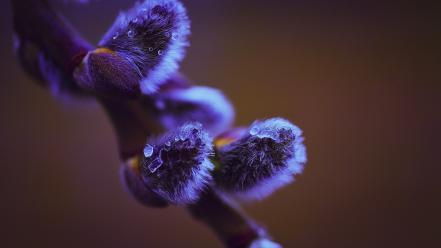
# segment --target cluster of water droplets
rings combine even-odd
[[[160,150],[159,154],[160,155],[149,163],[148,168],[151,173],[153,173],[162,166],[163,162],[161,158],[161,152]],[[143,152],[145,157],[148,158],[152,156],[154,152],[154,146],[147,144],[144,148]]]
[[[136,36],[136,32],[134,30],[130,29],[127,32],[127,37],[132,39]],[[112,39],[115,40],[120,36],[119,32],[117,32],[113,35]],[[164,51],[160,49],[157,52],[158,55],[161,56],[164,54]],[[152,47],[148,47],[148,51],[151,52],[153,52],[155,49]],[[172,39],[177,39],[178,35],[172,34]],[[137,20],[136,18],[133,20]]]
[[[281,134],[283,130],[287,131],[291,130],[292,131],[290,128],[286,127],[277,127],[264,125],[254,124],[249,131],[249,135],[257,137],[261,139],[264,138],[268,138],[273,140],[277,142],[281,142],[283,138],[283,134],[282,136]]]
[[[175,136],[172,140],[168,140],[164,143],[164,147],[163,148],[159,148],[158,156],[149,163],[148,168],[151,173],[153,173],[157,171],[163,164],[162,158],[161,158],[163,149],[165,151],[170,151],[172,146],[172,141],[176,142],[189,140],[188,139],[187,134],[183,133],[178,134],[180,135]],[[155,148],[153,145],[147,144],[144,148],[143,152],[145,157],[148,158],[152,157],[154,153]]]
[[[176,32],[165,32],[165,36],[170,39],[176,41],[180,38],[179,33],[175,31]],[[132,29],[129,29],[126,33],[126,34],[128,38],[133,39],[136,35],[136,31]],[[129,22],[136,24],[142,22],[139,17],[135,17]],[[148,12],[147,8],[142,8],[139,13],[141,16],[144,15],[148,14]],[[113,41],[114,40],[118,39],[119,36],[120,38],[120,34],[121,33],[117,32],[112,36]],[[164,53],[164,51],[160,49],[157,51],[157,55],[162,56]],[[148,51],[151,52],[152,52],[156,49],[153,47],[148,47]]]
[[[255,136],[259,138],[269,138],[278,142],[279,140],[279,135],[278,130],[276,130],[266,127],[261,127],[257,125],[255,125],[249,130],[249,134],[253,136]]]

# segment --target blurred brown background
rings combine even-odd
[[[308,148],[309,162],[305,171],[296,182],[265,200],[245,207],[249,213],[267,226],[274,238],[286,247],[441,247],[441,163],[440,159],[441,57],[441,5],[420,2],[386,1],[380,3],[355,1],[241,1],[185,0],[193,26],[192,44],[181,70],[196,82],[220,88],[230,97],[237,110],[237,124],[246,125],[256,119],[275,116],[286,117],[304,129]],[[215,236],[203,225],[190,218],[184,208],[172,207],[165,210],[148,209],[139,205],[125,193],[119,182],[117,148],[112,128],[103,111],[95,104],[62,104],[53,99],[48,92],[37,86],[19,67],[12,53],[12,36],[10,2],[1,1],[0,55],[1,162],[0,247],[221,247]],[[88,5],[65,4],[59,0],[54,4],[90,41],[97,42],[120,9],[130,6],[133,1],[98,1]]]

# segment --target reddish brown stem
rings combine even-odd
[[[148,137],[154,133],[156,133],[161,130],[158,125],[150,119],[148,118],[147,113],[140,104],[138,100],[115,100],[107,98],[98,99],[110,118],[117,135],[121,160],[124,161],[141,153]]]

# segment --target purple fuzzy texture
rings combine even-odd
[[[256,121],[241,138],[234,142],[219,149],[218,156],[221,165],[214,171],[214,177],[217,187],[222,191],[242,200],[246,200],[261,199],[267,196],[277,189],[293,181],[293,175],[302,172],[303,166],[306,162],[306,152],[303,142],[302,133],[300,129],[284,119],[278,118],[274,118],[263,121]]]
[[[175,204],[186,204],[195,202],[199,197],[200,192],[211,182],[212,178],[210,173],[214,167],[208,157],[213,153],[212,140],[208,133],[204,131],[201,124],[197,123],[188,123],[155,139],[150,139],[144,150],[144,155],[141,164],[141,176],[145,184],[154,192],[169,202]]]
[[[129,61],[136,69],[141,78],[141,90],[146,94],[150,94],[155,93],[168,77],[178,69],[178,64],[184,57],[185,53],[185,49],[188,45],[188,36],[190,33],[190,23],[184,7],[179,1],[173,0],[148,0],[141,3],[137,3],[133,8],[126,12],[120,14],[113,25],[101,41],[99,45],[110,49],[117,52],[117,54]]]
[[[223,95],[221,91],[209,87],[197,86],[191,86],[193,87],[179,89],[175,89],[158,93],[153,96],[155,108],[153,113],[163,126],[167,129],[173,129],[187,122],[192,122],[196,121],[202,123],[205,130],[209,132],[211,136],[216,136],[230,128],[234,119],[234,109],[228,99]]]
[[[135,98],[140,94],[139,83],[140,77],[135,68],[124,58],[112,52],[107,51],[103,52],[98,49],[90,52],[85,56],[81,64],[74,72],[74,77],[78,85],[88,92],[92,92],[99,96],[118,98]]]

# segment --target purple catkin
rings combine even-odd
[[[213,137],[227,130],[233,122],[234,118],[234,109],[228,99],[223,95],[221,91],[209,87],[197,86],[192,86],[188,88],[175,89],[158,93],[152,96],[154,100],[155,110],[154,114],[164,127],[168,129],[173,129],[187,122],[197,121],[203,124],[205,130],[207,130]]]
[[[150,139],[144,150],[144,155],[141,161],[141,176],[145,184],[154,192],[172,204],[186,204],[194,202],[199,198],[199,194],[212,181],[211,172],[214,167],[208,157],[213,153],[212,140],[206,131],[204,131],[200,123],[188,123],[155,139]]]
[[[179,68],[178,63],[184,58],[185,52],[185,47],[189,46],[188,39],[190,32],[190,22],[187,16],[184,6],[177,0],[148,0],[141,3],[137,3],[133,8],[120,14],[110,29],[104,36],[99,45],[114,51],[120,56],[124,58],[132,64],[141,78],[141,89],[143,93],[148,94],[156,92],[163,82]]]
[[[140,77],[135,68],[131,63],[111,50],[103,48],[100,48],[88,53],[83,59],[81,64],[74,72],[74,77],[79,86],[88,92],[92,92],[99,96],[119,98],[135,98],[140,94],[139,83]]]
[[[262,199],[270,194],[277,189],[293,181],[293,175],[301,173],[306,160],[306,152],[303,142],[302,132],[298,127],[283,119],[279,118],[273,118],[267,120],[254,122],[248,130],[242,137],[232,143],[219,148],[218,157],[220,165],[214,172],[213,176],[217,187],[224,192],[239,199],[245,200]]]
[[[64,92],[79,93],[89,96],[85,90],[96,95],[108,110],[117,128],[129,127],[130,132],[117,132],[122,145],[121,153],[124,159],[139,152],[139,142],[125,146],[135,135],[142,138],[150,122],[172,130],[163,135],[149,140],[143,151],[143,156],[132,157],[121,167],[121,180],[135,199],[148,206],[163,207],[169,204],[190,204],[196,202],[204,189],[209,186],[243,199],[263,198],[278,188],[293,180],[293,175],[301,172],[306,161],[306,153],[300,129],[283,119],[276,118],[254,123],[249,129],[233,129],[218,140],[219,149],[215,157],[216,169],[209,157],[214,156],[212,135],[217,135],[229,128],[234,118],[233,107],[220,91],[206,87],[191,86],[182,80],[167,84],[177,71],[179,62],[183,59],[190,29],[189,20],[181,3],[176,0],[146,0],[124,13],[120,14],[95,51],[86,42],[65,27],[51,11],[45,9],[46,2],[34,1],[39,14],[47,14],[49,18],[41,18],[42,24],[36,18],[24,19],[25,27],[32,26],[29,20],[37,22],[36,30],[41,32],[31,32],[31,37],[41,41],[40,48],[31,43],[22,43],[17,39],[16,50],[24,69],[57,94]],[[267,239],[264,231],[250,219],[219,198],[211,189],[197,203],[189,208],[196,218],[211,226],[227,245],[246,242],[250,248],[265,247],[279,248],[278,244]],[[140,101],[121,101],[123,108],[115,108],[111,99],[106,98],[135,98]],[[120,125],[122,116],[130,116],[135,125]],[[12,4],[22,10],[30,9],[28,4]],[[144,102],[149,102],[152,106],[141,111]],[[54,45],[54,49],[41,53],[40,49],[46,49]],[[230,138],[235,142],[223,146]],[[71,0],[79,2],[88,2],[88,0]],[[139,97],[141,90],[146,96]],[[120,113],[127,111],[127,115]]]

